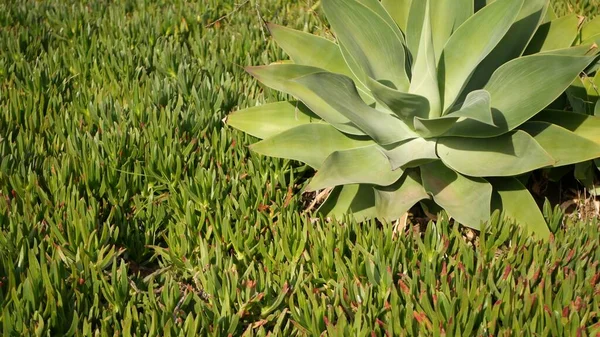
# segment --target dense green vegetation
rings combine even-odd
[[[519,330],[523,335],[553,336],[566,335],[596,336],[600,331],[600,238],[598,221],[571,222],[548,206],[544,212],[555,237],[545,244],[534,241],[514,226],[494,218],[490,226],[501,230],[469,240],[470,235],[442,220],[397,236],[389,224],[322,221],[302,214],[306,202],[299,193],[311,171],[295,162],[259,157],[246,149],[255,139],[225,127],[222,120],[231,110],[286,98],[262,88],[241,68],[285,58],[261,24],[263,20],[326,35],[322,17],[311,10],[316,1],[250,1],[239,7],[231,0],[204,0],[194,4],[181,1],[100,1],[88,3],[67,0],[50,2],[0,2],[0,198],[0,334],[4,336],[123,335],[149,336],[306,335],[385,335],[503,336]]]

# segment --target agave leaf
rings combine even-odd
[[[404,37],[393,18],[383,5],[379,0],[356,0],[361,3],[370,9],[374,12],[386,22],[390,28],[392,28],[400,40],[404,43]]]
[[[450,112],[446,117],[450,118],[455,117],[460,117],[472,119],[488,125],[495,126],[492,116],[491,109],[491,96],[489,92],[485,90],[477,90],[469,93],[464,102],[458,111]]]
[[[577,56],[593,56],[597,54],[599,50],[596,44],[590,43],[592,44],[579,45],[567,48],[555,50],[544,52],[539,53],[538,55],[552,54],[553,55]]]
[[[479,65],[470,79],[463,92],[463,96],[467,93],[484,87],[496,69],[509,61],[521,56],[533,36],[543,17],[548,5],[548,0],[526,0],[515,22],[510,28],[508,32],[491,52]]]
[[[455,117],[447,118],[425,119],[414,117],[414,127],[419,135],[425,138],[434,138],[444,134],[454,126],[456,122],[459,118]]]
[[[600,16],[597,17],[590,21],[584,24],[581,30],[581,43],[583,44],[596,42],[600,40]]]
[[[444,134],[453,127],[459,118],[457,117],[448,117],[444,116],[444,117],[432,119],[426,119],[415,117],[413,122],[415,130],[421,136],[425,138],[434,138]]]
[[[522,125],[520,129],[525,131],[531,135],[542,147],[548,153],[553,157],[556,162],[553,166],[563,166],[594,159],[600,157],[600,144],[578,135],[568,130],[557,125],[539,121],[537,122],[528,122]]]
[[[474,4],[473,0],[428,0],[430,1],[420,0],[424,2],[429,2],[432,31],[432,43],[436,62],[439,60],[445,45],[452,34],[459,27],[470,17],[474,14]]]
[[[367,86],[372,93],[376,100],[382,103],[398,117],[403,120],[405,124],[412,125],[413,118],[417,116],[425,118],[429,115],[430,107],[428,99],[422,96],[414,94],[399,91],[391,88],[372,79],[367,78]]]
[[[433,42],[430,15],[430,10],[429,1],[426,0],[426,7],[418,53],[415,59],[413,72],[409,92],[426,98],[428,102],[429,110],[427,118],[432,118],[441,116],[441,100],[437,77],[436,64],[436,57]]]
[[[600,117],[600,98],[596,103],[595,105],[594,114],[595,116]]]
[[[421,40],[421,36],[423,27],[423,23],[425,20],[425,14],[428,1],[412,1],[407,22],[406,35],[406,43],[411,55],[414,59],[418,55],[419,47]]]
[[[448,114],[439,118],[429,119],[423,119],[416,116],[414,121],[415,129],[421,136],[429,138],[440,136],[446,132],[461,118],[471,119],[489,125],[494,126],[491,109],[491,98],[489,93],[484,90],[478,90],[470,93],[467,97],[461,108],[457,111]]]
[[[261,141],[250,146],[250,149],[260,154],[273,157],[283,158],[301,161],[318,170],[329,155],[333,152],[373,145],[373,141],[356,138],[352,138],[340,132],[331,126],[326,124],[321,124],[313,123],[298,126]]]
[[[600,171],[600,159],[596,159],[595,161],[594,159],[594,162],[599,171]]]
[[[364,221],[376,217],[375,196],[373,187],[369,185],[364,185],[354,184],[335,187],[325,201],[317,211],[325,217],[331,217],[341,219],[347,214],[351,214],[356,221]]]
[[[328,71],[345,75],[351,77],[355,82],[361,95],[369,104],[373,102],[372,96],[356,75],[350,69],[338,45],[327,39],[307,33],[270,23],[268,25],[269,30],[279,46],[288,54],[295,64],[320,68]]]
[[[393,170],[395,170],[401,167],[414,167],[438,159],[436,152],[436,141],[424,139],[420,137],[395,144],[384,146],[384,153],[387,157]]]
[[[352,56],[343,45],[339,43],[338,47],[346,63],[352,74],[351,78],[353,79],[361,97],[366,104],[371,105],[376,102],[371,91],[367,88],[366,83],[366,79],[367,77],[364,72]]]
[[[507,134],[482,141],[478,139],[455,137],[442,138],[438,139],[437,151],[438,155],[446,165],[456,171],[468,176],[481,177],[499,177],[519,175],[536,169],[554,165],[555,161],[530,135],[523,131],[515,131]]]
[[[337,45],[333,42],[327,39],[307,33],[270,23],[267,25],[271,34],[277,43],[290,57],[296,64],[321,68],[331,72],[343,74],[352,78],[352,74],[348,68]]]
[[[492,100],[492,115],[496,127],[469,119],[457,122],[446,135],[469,137],[490,137],[503,134],[517,127],[532,117],[556,99],[572,82],[585,67],[592,61],[594,57],[580,57],[546,54],[523,57],[508,62],[496,71],[484,89],[490,93]]]
[[[410,83],[405,69],[405,52],[402,40],[383,18],[364,5],[354,0],[323,0],[322,5],[328,19],[340,42],[353,58],[365,74],[377,80],[389,82],[394,85],[396,89],[406,91]]]
[[[364,135],[364,133],[347,118],[325,102],[325,101],[313,92],[292,80],[308,74],[323,72],[321,68],[290,64],[274,64],[274,65],[254,67],[247,67],[246,70],[261,82],[267,86],[279,91],[292,95],[300,100],[316,114],[339,130],[346,133],[354,135]]]
[[[299,102],[288,102],[284,101],[275,103],[267,104],[238,111],[232,113],[227,116],[227,123],[228,125],[258,138],[263,139],[271,137],[282,132],[304,124],[315,123],[322,123],[323,121],[303,104]]]
[[[504,215],[523,225],[530,233],[534,233],[543,239],[547,239],[550,234],[547,224],[536,202],[525,186],[515,178],[511,177],[505,178],[494,178],[489,180],[492,184],[500,199],[500,208],[504,213]]]
[[[405,174],[396,182],[392,185],[384,187],[375,187],[375,202],[378,220],[391,221],[398,219],[413,207],[419,201],[430,198],[421,184],[419,175],[415,171],[410,171]]]
[[[514,22],[521,9],[524,0],[497,0],[476,13],[454,32],[445,46],[438,67],[438,77],[443,89],[443,111],[449,110],[459,96],[473,72],[479,64],[494,48],[502,39]]]
[[[334,152],[327,158],[311,181],[307,188],[308,191],[314,191],[334,186],[352,184],[367,184],[385,186],[391,185],[399,179],[403,174],[402,170],[392,170],[390,163],[379,147],[375,145],[371,146]]]
[[[283,64],[274,64],[263,66],[250,66],[245,68],[246,71],[262,83],[267,86],[279,91],[287,92],[288,87],[295,85],[288,82],[292,79],[310,74],[325,71],[321,68],[301,65],[297,65],[292,63],[285,63]]]
[[[441,161],[437,161],[421,166],[421,177],[425,190],[432,195],[435,202],[447,211],[447,213],[457,221],[464,225],[475,229],[479,229],[482,222],[489,220],[491,211],[492,186],[486,180],[479,178],[472,178],[466,177],[446,167]]]
[[[570,112],[555,110],[544,110],[535,116],[531,121],[542,121],[558,125],[580,136],[590,140],[600,145],[600,121],[600,117]]]
[[[544,24],[540,26],[527,48],[525,52],[526,55],[532,54],[540,52],[567,48],[571,46],[577,37],[579,26],[578,27],[579,20],[576,14],[571,14]]]
[[[413,0],[382,0],[381,2],[387,11],[391,16],[402,31],[405,32],[407,27],[409,13],[412,1]]]
[[[384,145],[395,143],[418,137],[403,121],[391,115],[373,108],[364,103],[359,97],[353,82],[347,77],[342,75],[324,72],[309,75],[296,79],[295,82],[303,86],[321,98],[340,113],[345,116],[379,144]]]

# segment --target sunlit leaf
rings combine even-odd
[[[410,8],[412,0],[382,0],[381,3],[389,13],[399,27],[404,33],[406,30]]]
[[[432,49],[434,51],[436,63],[440,58],[444,47],[452,34],[469,18],[474,14],[474,4],[473,0],[420,0],[424,2],[429,2],[432,31]]]
[[[420,137],[396,144],[392,144],[384,147],[384,153],[388,158],[393,169],[407,166],[410,167],[418,166],[427,162],[438,159],[436,151],[436,141],[424,139]]]
[[[336,151],[368,146],[374,143],[369,140],[365,140],[355,139],[343,134],[331,126],[326,124],[316,124],[312,123],[299,126],[261,141],[250,146],[251,150],[260,154],[268,156],[297,160],[305,163],[318,170],[329,155]]]
[[[401,169],[393,170],[388,159],[377,145],[359,148],[334,152],[327,158],[309,184],[306,190],[313,191],[340,185],[355,184],[368,184],[384,186],[390,185],[397,181],[403,174]]]
[[[598,42],[600,41],[600,16],[597,17],[584,24],[581,30],[581,44],[585,44],[589,43]]]
[[[427,118],[430,111],[430,107],[428,99],[422,96],[404,92],[393,89],[372,79],[368,78],[367,81],[367,86],[373,94],[377,101],[381,102],[408,126],[412,126],[414,117],[419,116],[417,117]]]
[[[483,88],[490,78],[495,70],[503,64],[520,56],[533,36],[547,8],[548,4],[548,0],[528,0],[525,1],[517,18],[507,33],[492,51],[478,66],[475,71],[473,76],[470,78],[461,97],[472,91]]]
[[[482,141],[474,138],[451,137],[438,139],[437,153],[444,163],[452,169],[465,175],[479,177],[512,176],[528,172],[540,168],[554,165],[555,161],[530,135],[523,131],[518,131]]]
[[[445,46],[438,67],[438,77],[443,90],[443,111],[448,110],[453,105],[465,86],[470,76],[479,64],[498,44],[512,25],[520,11],[524,0],[497,0],[474,15],[455,31]]]
[[[447,135],[452,135],[468,137],[489,137],[502,134],[514,129],[535,115],[556,99],[572,82],[585,67],[592,61],[593,57],[580,57],[546,54],[540,54],[519,58],[509,62],[499,68],[494,74],[484,89],[490,93],[492,100],[492,114],[495,127],[469,119],[457,122]]]
[[[350,120],[328,104],[320,97],[310,90],[308,90],[303,86],[292,80],[310,74],[323,72],[323,69],[313,67],[289,64],[277,64],[268,66],[248,67],[246,70],[265,85],[277,90],[287,93],[299,99],[316,114],[329,123],[341,131],[355,135],[364,135],[364,133],[353,124]]]
[[[577,37],[579,20],[576,14],[565,16],[544,24],[539,27],[531,42],[530,42],[525,53],[526,55],[541,52],[567,48],[571,46]]]
[[[351,121],[363,131],[381,145],[385,145],[410,139],[417,137],[417,135],[409,129],[407,125],[399,119],[391,115],[372,108],[361,100],[352,81],[346,76],[331,73],[322,72],[309,75],[296,79],[295,82],[301,85],[311,92],[319,97],[330,106]]]
[[[427,98],[429,110],[426,118],[432,118],[441,116],[441,100],[437,77],[436,64],[437,66],[430,16],[430,6],[427,4],[423,22],[423,26],[421,32],[421,38],[419,46],[419,51],[417,55],[413,55],[414,59],[413,74],[410,85],[409,92]],[[428,4],[431,1],[427,0]]]
[[[405,68],[405,53],[403,42],[394,29],[379,15],[355,0],[322,0],[322,6],[337,37],[367,76],[379,81],[386,81],[392,83],[397,89],[406,90],[409,84],[409,80]]]
[[[426,119],[415,117],[414,121],[415,129],[422,137],[435,137],[445,134],[459,119],[469,119],[483,123],[488,125],[495,126],[492,118],[491,101],[490,94],[484,90],[479,90],[470,92],[462,105],[458,110],[438,118]]]
[[[332,41],[318,36],[281,26],[269,23],[268,27],[273,37],[281,48],[285,51],[296,64],[321,68],[325,70],[350,76],[352,75],[345,62],[337,45]]]
[[[410,7],[409,14],[407,22],[406,35],[406,43],[414,60],[418,54],[419,47],[421,40],[424,18],[425,18],[426,6],[429,1],[412,1]]]
[[[231,113],[227,118],[227,124],[237,129],[262,139],[271,137],[282,132],[304,124],[324,122],[320,118],[313,113],[303,104],[299,102],[278,102],[249,108]]]

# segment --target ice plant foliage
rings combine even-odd
[[[256,153],[301,161],[316,169],[316,173],[308,186],[309,190],[334,189],[319,211],[326,216],[352,215],[359,220],[375,218],[385,221],[397,219],[419,202],[440,206],[459,223],[477,229],[498,209],[544,238],[549,233],[546,223],[533,198],[525,187],[527,173],[540,168],[561,167],[600,158],[600,117],[573,112],[546,110],[598,59],[595,39],[576,42],[581,37],[580,22],[570,17],[555,18],[546,0],[498,0],[483,6],[472,0],[322,0],[322,6],[335,36],[335,41],[272,24],[270,28],[273,37],[292,60],[264,66],[250,67],[246,70],[265,85],[293,96],[295,101],[272,103],[239,111],[229,115],[228,124],[263,140],[250,146]]]

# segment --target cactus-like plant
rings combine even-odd
[[[228,116],[228,124],[263,140],[250,146],[256,153],[302,161],[317,170],[307,190],[334,189],[318,211],[327,216],[351,214],[359,220],[374,218],[387,221],[397,219],[418,202],[435,203],[461,224],[477,229],[497,208],[543,237],[549,234],[546,223],[533,198],[518,176],[540,168],[564,166],[600,157],[600,135],[599,131],[600,118],[579,114],[566,115],[544,110],[595,60],[597,52],[593,42],[568,48],[554,42],[554,37],[541,31],[549,5],[547,0],[497,0],[484,6],[473,0],[322,0],[322,6],[335,35],[335,41],[271,24],[270,32],[292,61],[247,68],[248,72],[265,85],[293,96],[297,101],[268,104],[236,112]],[[574,28],[567,25],[557,32],[567,34]]]

